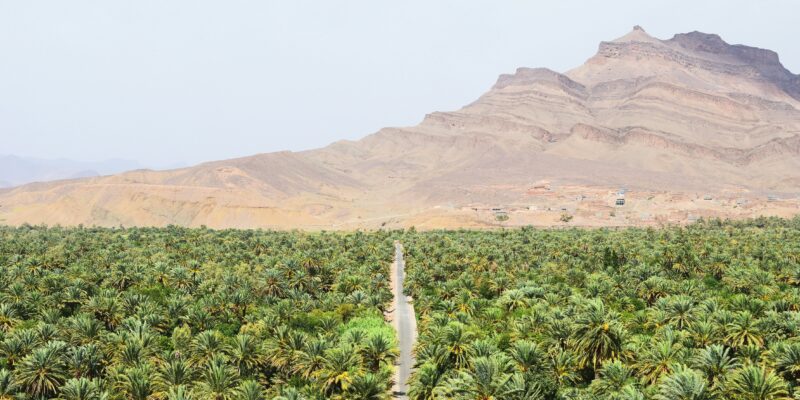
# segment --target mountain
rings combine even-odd
[[[660,41],[637,26],[624,37],[600,44],[599,51],[584,64],[563,74],[543,68],[520,68],[514,74],[502,75],[487,93],[458,111],[429,113],[417,127],[386,128],[357,141],[340,141],[318,150],[262,154],[165,172],[136,171],[113,176],[30,185],[0,192],[0,218],[9,223],[41,223],[119,225],[167,225],[328,229],[408,226],[437,227],[516,225],[640,225],[687,222],[700,217],[747,217],[759,215],[795,215],[798,211],[797,193],[800,182],[800,78],[782,66],[775,52],[726,42],[716,35],[693,32]]]
[[[64,159],[45,159],[22,157],[11,155],[0,155],[0,187],[7,187],[21,185],[28,183],[77,178],[94,177],[102,175],[108,175],[134,169],[141,168],[139,164],[133,161],[115,159],[97,162],[87,162]]]

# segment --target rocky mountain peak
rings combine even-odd
[[[612,43],[644,42],[645,43],[660,43],[660,40],[651,36],[640,26],[636,25],[629,33],[623,36],[612,41]]]
[[[694,32],[676,34],[670,41],[685,49],[692,51],[716,54],[722,54],[729,51],[730,45],[726,42],[717,34],[709,34],[697,31],[692,31]]]
[[[793,74],[781,64],[778,54],[771,50],[742,45],[732,45],[727,43],[718,35],[695,31],[689,33],[677,34],[667,42],[675,45],[693,56],[711,61],[718,65],[726,65],[739,67],[735,70],[745,72],[754,78],[769,81],[777,86],[795,99],[800,100],[800,75]]]
[[[783,67],[776,52],[751,46],[729,44],[718,35],[696,31],[678,34],[667,40],[661,40],[651,36],[640,26],[635,26],[629,33],[615,40],[601,42],[597,54],[584,65],[565,73],[569,78],[588,86],[617,79],[629,79],[658,76],[671,82],[705,87],[707,82],[717,80],[708,75],[720,77],[726,76],[740,78],[760,94],[768,96],[775,95],[780,101],[781,91],[796,100],[800,100],[800,75],[796,75]],[[761,85],[766,85],[775,88],[764,91]]]
[[[719,35],[713,34],[709,34],[696,31],[688,33],[677,34],[667,42],[676,44],[681,48],[694,53],[698,53],[707,56],[715,55],[721,57],[723,61],[733,62],[737,62],[748,65],[777,67],[783,68],[780,62],[778,54],[774,51],[760,48],[742,45],[733,45],[726,43]]]

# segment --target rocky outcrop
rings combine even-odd
[[[695,31],[690,33],[676,35],[667,42],[675,44],[681,48],[710,60],[719,60],[720,62],[710,62],[705,65],[716,67],[721,71],[728,72],[725,68],[720,68],[720,65],[739,66],[738,71],[746,73],[749,77],[763,79],[776,85],[796,100],[800,100],[800,76],[791,73],[781,64],[777,53],[770,50],[741,45],[731,45],[727,43],[719,36],[715,34],[708,34]]]

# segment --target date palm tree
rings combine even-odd
[[[242,381],[236,389],[235,400],[265,400],[264,390],[261,385],[257,382],[253,380],[246,380]]]
[[[737,359],[731,355],[729,349],[719,344],[714,344],[703,349],[693,358],[693,365],[703,372],[711,389],[717,392],[722,388],[723,384],[732,371],[739,367],[740,365]]]
[[[55,395],[68,376],[67,367],[64,357],[66,344],[62,342],[49,342],[42,347],[35,349],[32,353],[21,360],[15,371],[15,374],[17,378],[16,383],[23,388],[30,395],[36,397],[46,397]]]
[[[229,347],[232,362],[237,368],[239,376],[244,377],[252,377],[262,366],[266,364],[266,360],[263,355],[261,343],[252,335],[244,334],[239,334],[233,338]]]
[[[670,330],[666,330],[663,339],[657,341],[646,346],[642,354],[637,358],[636,365],[637,373],[640,377],[642,384],[646,386],[656,382],[661,376],[671,372],[673,367],[685,359],[683,346],[677,340],[674,333]]]
[[[718,328],[714,322],[707,320],[699,320],[687,328],[694,347],[704,347],[712,344],[718,341]]]
[[[189,386],[194,380],[196,372],[188,362],[182,358],[178,357],[174,357],[167,360],[160,360],[158,364],[155,379],[156,387],[162,392],[167,392],[180,386]]]
[[[657,394],[654,396],[654,400],[709,400],[713,398],[710,392],[707,388],[706,381],[701,373],[692,369],[682,365],[675,366],[673,372],[665,376],[659,381]]]
[[[668,319],[668,323],[675,327],[676,329],[681,330],[691,327],[695,319],[694,310],[694,300],[688,296],[680,295],[682,296],[676,296],[670,300],[667,307]]]
[[[307,396],[299,390],[293,387],[289,387],[281,390],[280,395],[274,397],[273,400],[308,400],[312,398],[311,396]]]
[[[558,387],[564,387],[572,384],[578,380],[577,363],[576,357],[569,351],[560,348],[551,355],[548,369],[551,377]]]
[[[658,299],[667,295],[669,291],[668,286],[668,280],[658,276],[653,276],[642,282],[638,285],[637,292],[638,296],[647,302],[647,306],[652,306]]]
[[[152,367],[148,364],[140,364],[124,371],[121,377],[120,386],[129,399],[134,400],[147,400],[155,391],[153,376],[155,375]]]
[[[9,304],[4,303],[0,303],[0,332],[7,332],[20,321],[17,317],[17,313],[15,309]]]
[[[285,376],[291,374],[297,367],[297,363],[308,342],[308,336],[303,332],[293,330],[285,326],[281,326],[277,330],[274,338],[267,340],[264,345],[264,349],[268,362]]]
[[[579,364],[582,368],[587,366],[595,370],[606,360],[614,360],[621,356],[625,343],[626,332],[619,323],[616,314],[612,312],[607,312],[604,303],[599,299],[587,301],[582,312],[577,316],[572,341],[579,358]]]
[[[186,386],[181,385],[171,388],[167,394],[167,400],[191,400],[194,398],[191,394],[190,390]]]
[[[83,377],[67,380],[61,389],[59,400],[104,400],[108,398],[108,394],[96,381]]]
[[[354,348],[348,345],[331,348],[326,353],[326,358],[322,369],[318,371],[316,375],[320,382],[325,393],[329,395],[341,393],[347,390],[352,384],[356,376],[363,371],[360,358]]]
[[[105,331],[103,324],[93,316],[89,314],[80,314],[70,318],[67,322],[67,329],[70,339],[70,344],[79,345],[89,344],[98,340]]]
[[[11,372],[5,369],[0,369],[0,400],[10,400],[14,399],[16,395],[20,392],[22,388],[18,385],[17,385]]]
[[[635,389],[636,380],[631,369],[618,360],[606,361],[597,372],[597,377],[591,383],[589,387],[590,392],[599,398],[608,399],[619,399],[623,394],[625,390]]]
[[[500,304],[506,312],[512,312],[517,309],[527,307],[528,305],[528,299],[522,291],[518,290],[509,290],[502,296],[500,300]]]
[[[19,359],[27,355],[32,344],[28,344],[21,338],[17,336],[11,336],[0,342],[0,356],[4,358],[7,368],[13,368]]]
[[[440,385],[444,384],[442,377],[442,372],[433,363],[427,362],[418,367],[415,371],[409,384],[409,388],[408,395],[411,400],[430,400],[435,398],[434,393],[440,390]]]
[[[783,375],[788,380],[797,382],[800,381],[800,343],[778,344],[770,351],[773,364],[777,371]]]
[[[516,367],[520,372],[525,373],[542,369],[545,363],[546,355],[536,343],[525,340],[515,341],[507,352],[514,362]]]
[[[347,391],[347,398],[362,400],[381,400],[390,398],[387,391],[387,379],[377,374],[368,371],[367,373],[358,375],[353,380],[352,384]]]
[[[191,358],[194,363],[198,365],[203,365],[207,363],[215,357],[223,354],[227,354],[230,348],[227,344],[224,336],[219,331],[213,330],[209,330],[198,333],[191,342]]]
[[[236,369],[227,364],[225,359],[221,355],[217,355],[208,361],[207,365],[202,372],[200,379],[196,385],[196,390],[198,397],[213,400],[229,400],[234,399],[237,394],[237,390],[238,378],[236,374]]]
[[[88,302],[84,306],[87,311],[91,313],[104,324],[107,330],[113,330],[122,320],[124,313],[121,303],[117,296],[117,292],[113,290],[103,290],[96,295],[89,298]]]
[[[399,354],[392,340],[381,334],[372,334],[367,340],[363,347],[360,348],[360,354],[362,355],[366,368],[373,373],[377,372],[383,365],[392,364]]]
[[[500,399],[506,399],[525,392],[525,384],[524,379],[520,373],[515,373],[512,361],[506,356],[502,354],[489,357],[478,357],[473,360],[471,368],[466,371],[460,371],[457,376],[448,380],[446,385],[439,388],[438,393],[443,398],[465,398],[481,400]]]
[[[737,371],[731,376],[729,388],[733,398],[739,400],[781,400],[788,399],[788,388],[786,382],[772,371],[761,366],[755,365],[749,365]]]
[[[318,338],[308,341],[300,353],[292,373],[295,373],[306,379],[310,379],[324,366],[325,358],[325,353],[330,347],[330,342],[324,338]]]
[[[467,366],[472,353],[472,349],[469,343],[474,335],[470,332],[460,323],[450,323],[442,331],[441,336],[437,339],[445,348],[448,355],[449,362],[453,364],[455,368],[461,368]]]
[[[90,379],[98,377],[103,373],[105,358],[100,348],[94,344],[85,345],[71,348],[67,353],[66,359],[70,373],[73,377],[78,378],[85,377]]]
[[[735,315],[734,320],[725,327],[727,334],[725,339],[728,344],[735,348],[746,346],[748,345],[763,346],[764,342],[761,329],[758,325],[758,320],[748,311],[743,311]]]

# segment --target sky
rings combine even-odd
[[[417,125],[428,112],[460,109],[486,91],[501,73],[513,72],[517,67],[546,67],[563,72],[581,64],[596,52],[599,42],[624,35],[638,24],[654,36],[665,39],[676,33],[696,30],[720,34],[726,41],[776,50],[787,69],[799,74],[800,1],[792,0],[671,0],[599,1],[347,0],[223,0],[94,0],[0,0],[0,154],[81,160],[128,159],[156,169],[281,150],[296,151],[320,147],[341,139],[358,139],[387,126]]]

